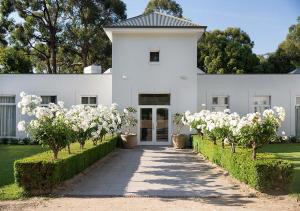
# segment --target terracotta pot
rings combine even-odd
[[[179,134],[177,135],[172,135],[172,140],[174,148],[179,149],[184,149],[186,144],[187,136],[183,134]]]
[[[127,149],[132,149],[136,147],[137,145],[137,135],[135,134],[121,134],[122,144],[123,142],[123,147]]]

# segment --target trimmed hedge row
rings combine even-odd
[[[241,181],[260,191],[267,191],[279,189],[282,190],[287,190],[292,180],[294,168],[293,164],[288,161],[284,160],[278,159],[272,154],[263,153],[259,153],[256,161],[251,160],[251,150],[240,148],[236,148],[236,153],[232,153],[230,148],[228,147],[223,148],[219,145],[215,145],[210,141],[204,138],[203,140],[198,136],[193,136],[193,147],[194,151],[201,153],[205,157],[214,163],[222,167],[229,172],[232,176]]]
[[[71,145],[71,154],[69,154],[65,151],[60,152],[57,160],[52,160],[52,155],[50,151],[38,154],[30,157],[15,161],[14,166],[15,181],[18,185],[24,189],[26,193],[36,195],[34,194],[39,194],[50,193],[54,187],[63,181],[71,178],[111,152],[116,148],[118,137],[115,137],[104,141],[95,146],[93,146],[92,142],[87,142],[85,148],[82,150],[79,149],[79,144],[75,143]]]

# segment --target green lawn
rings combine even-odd
[[[13,167],[14,161],[29,156],[45,151],[41,146],[37,145],[0,145],[0,200],[11,199],[19,198],[22,194],[22,189],[17,186],[14,182],[14,176]]]
[[[264,146],[260,151],[272,153],[279,157],[280,158],[288,160],[294,163],[295,167],[295,173],[292,184],[291,185],[291,189],[292,193],[299,194],[300,194],[300,144],[272,144]]]

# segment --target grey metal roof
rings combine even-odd
[[[300,68],[298,68],[294,70],[289,73],[290,74],[300,74]]]
[[[106,28],[206,28],[206,26],[203,26],[196,24],[184,19],[156,12],[154,12],[149,14],[137,16],[105,27]]]

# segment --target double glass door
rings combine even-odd
[[[139,136],[140,144],[144,145],[163,144],[169,144],[169,136],[170,126],[169,109],[166,105],[166,107],[162,106],[144,106],[139,108]]]

